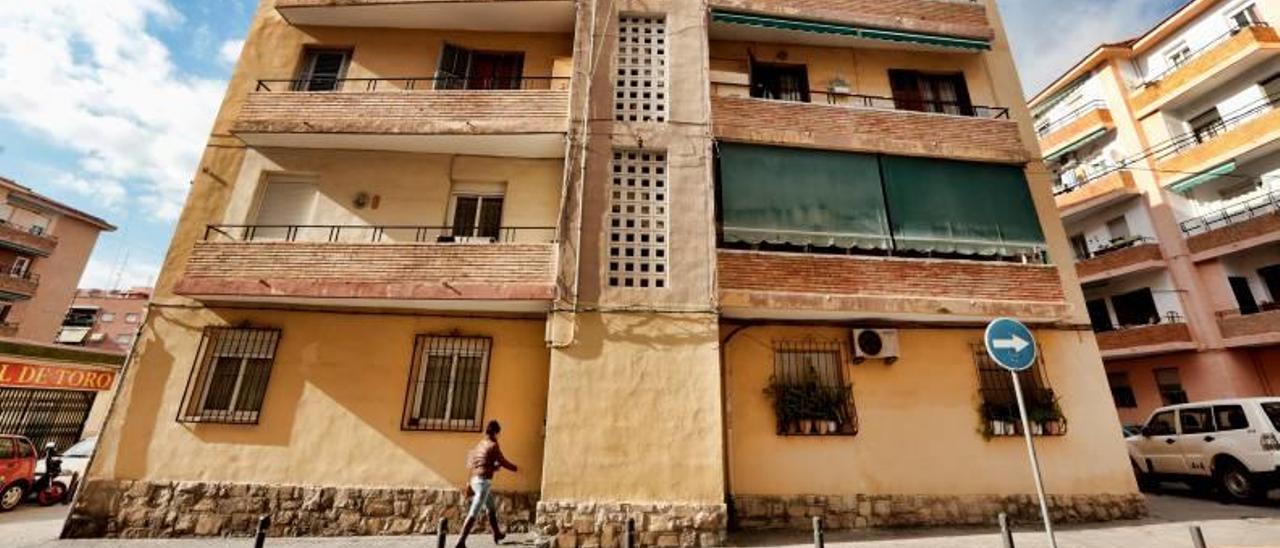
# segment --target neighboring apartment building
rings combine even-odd
[[[1280,394],[1280,108],[1280,40],[1274,27],[1280,23],[1280,0],[1196,0],[1188,3],[1142,36],[1120,43],[1103,45],[1030,101],[1046,162],[1057,175],[1056,200],[1074,251],[1088,309],[1107,368],[1116,406],[1124,423],[1140,423],[1159,405],[1215,398]]]
[[[78,290],[64,321],[58,339],[59,343],[122,353],[127,353],[135,340],[146,311],[146,306],[152,290],[148,287],[120,290],[82,289]]]
[[[503,452],[522,467],[495,480],[508,526],[554,538],[560,546],[618,545],[625,517],[636,517],[644,545],[720,545],[730,522],[743,529],[806,527],[818,515],[832,528],[993,523],[999,511],[1037,520],[1025,447],[1017,436],[1011,379],[981,349],[982,327],[996,316],[1019,317],[1035,327],[1044,362],[1024,375],[1055,515],[1065,521],[1113,519],[1143,514],[1079,286],[1001,24],[992,2],[845,0],[575,1],[265,0],[260,6],[197,174],[100,449],[64,531],[68,537],[248,534],[258,514],[270,514],[276,535],[400,534],[432,531],[441,516],[456,529],[464,456],[489,418],[503,421]]]

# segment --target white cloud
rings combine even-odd
[[[52,178],[47,180],[52,186],[61,188],[92,199],[95,205],[108,209],[118,209],[125,200],[127,193],[126,185],[122,181],[105,178],[99,178],[92,180],[65,173],[60,173]]]
[[[108,261],[93,257],[88,263],[83,274],[78,287],[83,288],[106,289],[122,289],[141,286],[152,286],[155,281],[155,275],[160,269],[159,265],[125,258],[121,260]]]
[[[167,220],[176,218],[201,154],[208,130],[222,95],[224,82],[183,75],[176,67],[165,44],[147,32],[147,23],[177,24],[182,16],[164,0],[113,0],[109,2],[74,0],[0,0],[0,105],[0,116],[79,154],[77,179],[63,181],[63,186],[89,193],[89,181],[106,186],[98,195],[123,201],[126,191],[156,217]]]
[[[239,58],[240,54],[245,42],[242,38],[237,40],[228,40],[223,43],[219,51],[219,56],[220,60],[228,65],[235,65]]]

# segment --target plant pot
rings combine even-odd
[[[800,425],[800,434],[812,434],[814,431],[814,421],[810,419],[802,419],[799,421]]]
[[[1052,421],[1045,424],[1047,434],[1056,436],[1061,434],[1061,426],[1060,422],[1056,421]]]
[[[815,424],[816,433],[820,435],[824,435],[828,434],[828,425],[826,421],[816,421]]]
[[[839,425],[837,421],[827,421],[827,432],[831,434],[836,434],[839,430]]]
[[[794,435],[800,433],[800,426],[799,421],[792,420],[787,423],[787,432]]]

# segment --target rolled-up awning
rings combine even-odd
[[[836,35],[862,39],[912,43],[923,45],[974,50],[991,50],[990,42],[984,40],[892,30],[877,29],[834,23],[813,21],[772,16],[713,10],[712,15],[713,22],[750,26],[762,28],[831,35]]]
[[[1088,134],[1054,150],[1046,154],[1044,160],[1050,162],[1055,161],[1064,155],[1077,150],[1087,145],[1097,139],[1103,136],[1107,133],[1107,129],[1099,129]]]
[[[1205,171],[1189,175],[1173,183],[1168,187],[1170,191],[1178,193],[1183,193],[1191,190],[1200,185],[1211,181],[1223,176],[1229,175],[1235,171],[1237,167],[1237,163],[1233,160],[1214,167]]]

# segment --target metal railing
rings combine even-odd
[[[1266,193],[1222,208],[1204,215],[1181,222],[1180,226],[1183,232],[1189,236],[1221,228],[1264,215],[1280,213],[1280,190],[1274,190]]]
[[[1236,27],[1224,34],[1217,36],[1204,45],[1192,51],[1185,57],[1175,63],[1171,63],[1168,67],[1154,75],[1147,76],[1137,87],[1146,87],[1157,83],[1197,58],[1232,38],[1241,32],[1251,28],[1260,27],[1265,28],[1270,26],[1264,22],[1256,22],[1246,26]]]
[[[1055,131],[1096,110],[1102,110],[1108,108],[1104,100],[1093,100],[1044,125],[1038,124],[1036,128],[1037,135],[1042,138]]]
[[[784,98],[761,97],[752,92],[751,98],[781,102],[814,103],[813,97],[825,97],[825,103],[833,106],[918,112],[958,116],[997,119],[1010,119],[1009,108],[977,105],[958,102],[900,98],[866,95],[833,91],[814,90],[810,89],[800,97]],[[734,89],[752,90],[751,84],[712,82],[713,94],[723,87]]]
[[[1083,169],[1085,176],[1080,178],[1073,182],[1068,182],[1064,181],[1060,178],[1059,182],[1054,185],[1053,192],[1055,196],[1066,194],[1074,191],[1092,182],[1127,168],[1125,164],[1108,162],[1098,169],[1094,169],[1090,166],[1084,166]]]
[[[0,264],[0,278],[20,279],[38,283],[40,276],[37,274],[32,272],[29,267],[22,271],[14,273],[12,264]]]
[[[1152,237],[1139,235],[1116,239],[1109,242],[1103,247],[1090,251],[1087,257],[1081,260],[1095,259],[1124,249],[1135,247],[1141,245],[1154,243],[1158,240]]]
[[[0,227],[5,227],[13,229],[38,237],[53,241],[57,241],[57,237],[46,232],[44,227],[35,227],[22,225],[5,220],[0,220]]]
[[[1175,137],[1155,145],[1136,156],[1126,160],[1125,164],[1132,164],[1145,158],[1163,159],[1212,141],[1241,125],[1274,110],[1280,103],[1280,94],[1274,94],[1253,102],[1240,109],[1231,112],[1213,124],[1199,128],[1195,128],[1192,132]]]
[[[255,92],[353,92],[459,90],[547,90],[558,89],[558,83],[566,90],[571,77],[527,76],[497,77],[484,77],[427,76],[419,77],[341,78],[320,77],[301,79],[258,80]]]
[[[365,225],[208,225],[204,237],[204,241],[239,242],[252,242],[257,241],[319,243],[465,243],[554,242],[557,228],[553,227],[511,227],[491,226],[485,227],[386,225],[375,226]]]
[[[1259,302],[1255,308],[1247,311],[1239,308],[1220,310],[1215,312],[1216,317],[1221,320],[1274,312],[1280,312],[1280,303],[1264,302]]]

